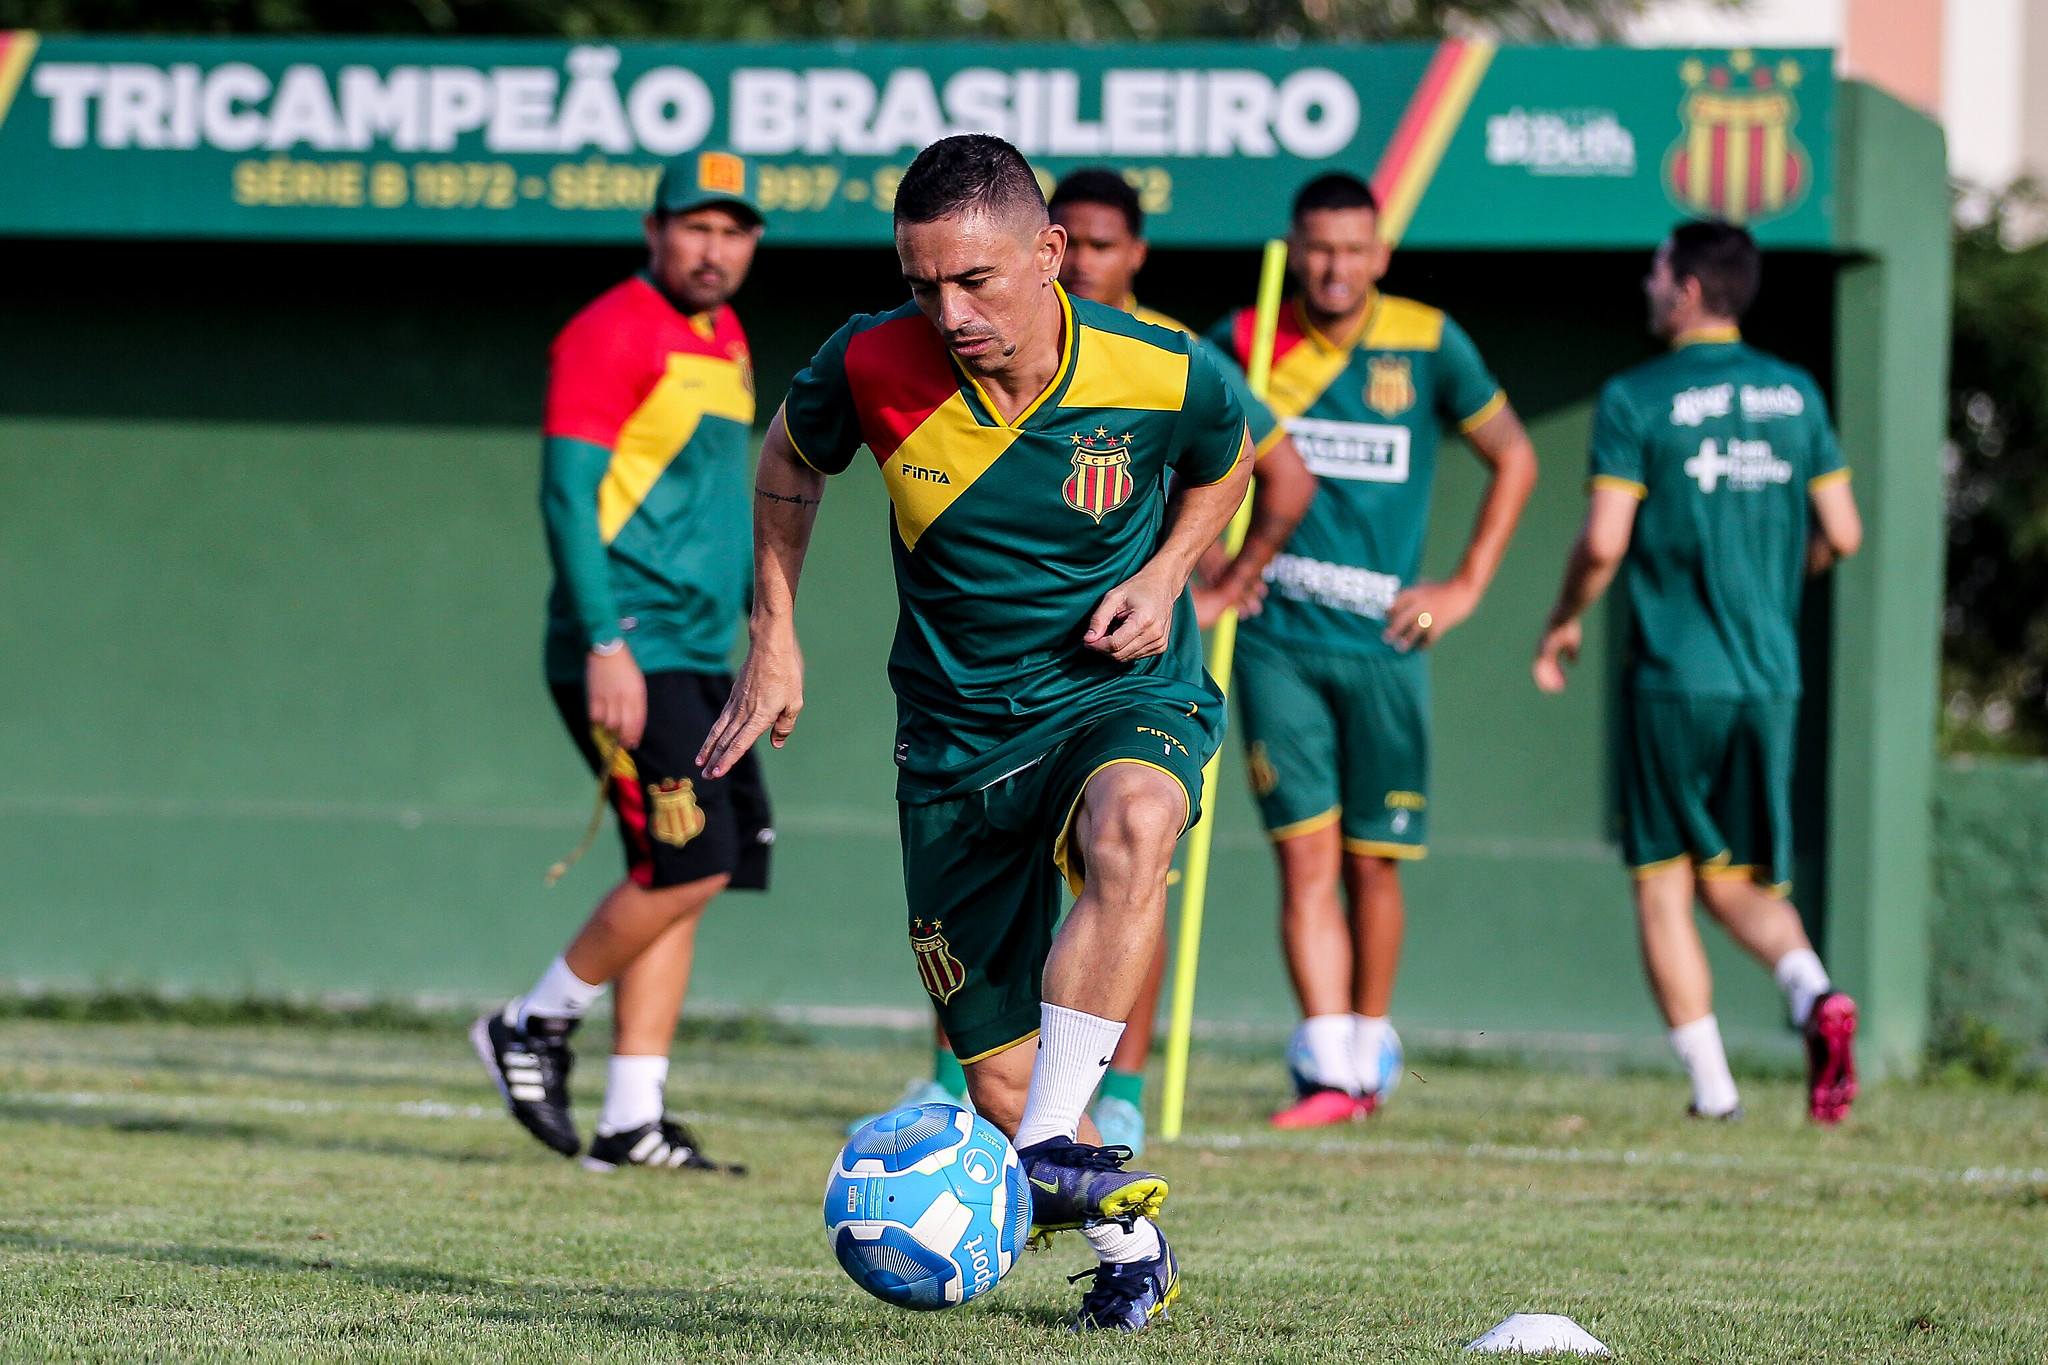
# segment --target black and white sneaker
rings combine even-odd
[[[695,1135],[680,1122],[665,1117],[633,1129],[611,1134],[598,1133],[594,1138],[589,1153],[582,1158],[583,1168],[596,1172],[611,1172],[625,1165],[720,1172],[736,1176],[745,1174],[746,1166],[713,1161],[704,1156]]]
[[[512,1116],[541,1142],[565,1157],[575,1157],[581,1146],[570,1109],[568,1082],[575,1058],[566,1043],[581,1021],[530,1015],[528,1028],[522,1029],[512,1021],[516,1003],[477,1019],[469,1033],[472,1045],[502,1095]]]

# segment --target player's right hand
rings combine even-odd
[[[723,776],[763,733],[770,733],[773,747],[781,748],[790,737],[803,706],[803,660],[792,631],[764,637],[754,642],[723,710],[698,753],[696,763],[707,779]]]
[[[608,655],[589,653],[586,662],[586,689],[590,722],[616,735],[624,749],[631,751],[638,748],[644,731],[647,711],[646,682],[629,647],[623,647]]]
[[[1545,693],[1557,694],[1565,691],[1567,679],[1563,665],[1576,662],[1582,645],[1582,625],[1575,619],[1547,629],[1540,642],[1532,667],[1532,673],[1536,686]]]

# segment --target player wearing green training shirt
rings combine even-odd
[[[1057,282],[1065,242],[1021,153],[1001,139],[970,133],[933,142],[908,167],[894,199],[896,247],[912,302],[848,322],[797,377],[764,442],[757,476],[755,588],[748,659],[701,759],[715,777],[764,732],[784,743],[803,704],[802,662],[793,627],[795,587],[827,475],[848,469],[862,444],[872,452],[893,503],[892,549],[901,614],[888,670],[900,712],[895,751],[910,940],[921,979],[962,1059],[975,1108],[1016,1142],[1041,1230],[1081,1229],[1100,1260],[1074,1323],[1080,1329],[1141,1330],[1161,1320],[1180,1286],[1176,1261],[1151,1218],[1168,1194],[1163,1178],[1124,1167],[1128,1148],[1098,1145],[1085,1113],[1136,1000],[1164,929],[1167,875],[1177,837],[1199,815],[1202,766],[1221,739],[1222,695],[1204,669],[1185,582],[1240,503],[1252,469],[1244,413],[1221,374],[1191,338],[1067,295]],[[1076,898],[1061,921],[1062,887]]]
[[[1600,394],[1591,453],[1591,505],[1534,662],[1535,681],[1548,693],[1566,686],[1561,664],[1579,652],[1582,615],[1621,571],[1633,620],[1622,705],[1623,852],[1633,869],[1642,949],[1652,989],[1693,1085],[1692,1113],[1728,1119],[1741,1113],[1712,1006],[1712,980],[1691,909],[1695,896],[1745,950],[1771,968],[1809,1050],[1809,1115],[1823,1124],[1841,1120],[1855,1095],[1856,1004],[1833,987],[1790,901],[1791,793],[1801,683],[1797,635],[1803,579],[1858,549],[1862,528],[1823,396],[1809,373],[1743,343],[1737,325],[1758,292],[1761,258],[1747,231],[1721,222],[1683,224],[1660,246],[1644,284],[1652,329],[1672,350],[1613,379]]]
[[[1499,564],[1536,477],[1535,454],[1504,394],[1462,329],[1438,309],[1378,292],[1390,259],[1371,189],[1353,176],[1333,172],[1305,185],[1294,202],[1288,261],[1299,290],[1280,318],[1267,397],[1320,486],[1317,496],[1281,554],[1266,568],[1266,606],[1240,630],[1235,677],[1251,781],[1280,867],[1282,938],[1303,1018],[1288,1052],[1298,1100],[1273,1118],[1276,1127],[1310,1127],[1369,1116],[1400,1077],[1399,1042],[1388,1016],[1406,921],[1399,864],[1426,854],[1428,811],[1429,643],[1471,615]],[[1448,430],[1457,430],[1493,475],[1457,573],[1440,584],[1419,579],[1438,446]],[[1244,308],[1225,319],[1211,336],[1240,363],[1251,362],[1255,314]]]

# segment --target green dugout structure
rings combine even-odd
[[[1659,1032],[1637,968],[1627,878],[1615,849],[1608,730],[1622,620],[1601,617],[1570,695],[1537,695],[1526,662],[1580,514],[1592,396],[1606,375],[1651,353],[1636,287],[1650,247],[1682,216],[1715,212],[1750,222],[1771,254],[1751,339],[1812,368],[1831,393],[1870,528],[1867,553],[1810,592],[1797,894],[1840,981],[1863,1001],[1874,1064],[1911,1068],[1924,1037],[1948,256],[1943,145],[1935,125],[1871,88],[1833,78],[1831,52],[1512,49],[1465,42],[1338,48],[617,44],[76,39],[14,32],[0,42],[0,701],[0,979],[33,986],[482,998],[521,988],[617,870],[608,845],[553,891],[541,874],[578,837],[592,791],[544,695],[538,658],[547,570],[537,511],[538,423],[548,339],[577,306],[638,265],[637,218],[664,157],[732,152],[768,208],[769,242],[737,306],[754,340],[764,420],[794,371],[839,321],[903,297],[887,243],[895,179],[920,144],[954,129],[1005,133],[1050,177],[1085,163],[1122,167],[1152,215],[1144,301],[1200,327],[1252,294],[1256,243],[1279,232],[1293,188],[1330,166],[1372,176],[1403,243],[1388,288],[1446,307],[1475,337],[1534,433],[1545,471],[1520,535],[1481,614],[1439,646],[1433,855],[1412,869],[1410,946],[1396,1014],[1415,1036],[1556,1047],[1629,1047]],[[767,759],[781,830],[773,892],[725,899],[703,933],[697,1004],[915,1023],[922,999],[905,933],[891,797],[893,708],[882,669],[894,616],[881,481],[855,471],[830,488],[801,606],[811,694],[796,740]],[[1233,745],[1225,771],[1197,1017],[1210,1032],[1278,1033],[1293,1017],[1275,942],[1275,882]],[[1739,1045],[1786,1045],[1772,985],[1712,934],[1724,1024]],[[1434,509],[1432,565],[1453,562],[1481,486],[1477,463],[1451,451]]]

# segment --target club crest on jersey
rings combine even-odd
[[[910,938],[916,957],[919,975],[928,993],[941,1003],[948,1001],[965,983],[965,968],[951,953],[949,945],[940,930],[940,921],[932,921],[928,927],[924,920],[913,920]]]
[[[704,830],[707,820],[697,801],[691,779],[665,779],[649,789],[652,802],[650,830],[655,839],[675,847],[682,847]]]
[[[1111,436],[1106,428],[1098,427],[1093,434],[1076,432],[1070,436],[1073,444],[1072,469],[1062,488],[1065,501],[1071,508],[1089,515],[1097,522],[1127,501],[1135,486],[1129,470],[1131,433]]]
[[[1368,406],[1384,416],[1394,417],[1410,409],[1416,401],[1416,390],[1413,382],[1411,360],[1405,356],[1374,356],[1368,361],[1369,375],[1365,396]]]

